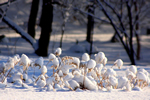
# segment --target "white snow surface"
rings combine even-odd
[[[35,85],[36,84],[31,83],[33,79],[32,79],[33,74],[36,78],[41,74],[41,70],[37,67],[33,68],[29,67],[27,72],[29,76],[24,76],[27,78],[31,78],[22,83],[24,84],[19,84],[19,81],[15,83],[7,83],[6,89],[4,84],[0,83],[0,100],[150,100],[150,85],[142,89],[138,87],[134,87],[131,91],[126,91],[122,89],[113,89],[110,91],[104,90],[106,89],[95,91],[77,89],[75,92],[69,89],[61,89],[54,91],[51,86],[44,90]],[[104,68],[111,68],[113,64],[116,59],[122,59],[124,65],[119,70],[117,67],[113,67],[117,74],[117,79],[121,76],[126,76],[125,72],[129,67],[130,61],[123,47],[120,42],[114,43],[109,42],[113,35],[114,31],[111,26],[106,25],[102,25],[99,27],[94,29],[94,46],[97,48],[94,48],[93,52],[104,52],[106,57],[108,58],[108,62]],[[31,45],[27,42],[19,35],[11,29],[7,28],[8,29],[0,29],[0,35],[5,34],[6,38],[2,42],[0,45],[0,66],[4,62],[6,62],[9,56],[8,55],[14,56],[16,53],[20,55],[25,54],[29,56],[30,60],[34,61],[39,58],[34,52],[34,50]],[[76,23],[72,24],[66,22],[66,28],[64,36],[63,41],[62,55],[59,57],[66,56],[72,56],[77,57],[81,59],[82,54],[88,51],[87,48],[89,49],[89,44],[85,43],[86,33],[86,26],[81,26]],[[32,0],[18,0],[17,4],[11,5],[9,10],[6,15],[15,22],[19,24],[20,23],[27,22],[28,20],[31,3]],[[142,69],[142,68],[146,70],[150,73],[150,59],[149,61],[150,54],[149,49],[150,51],[150,35],[143,35],[141,30],[140,40],[141,38],[141,59],[137,61],[138,67],[137,65],[137,70]],[[51,39],[49,47],[49,54],[54,52],[55,48],[59,47],[59,40],[61,36],[60,34],[59,28],[57,23],[62,23],[54,15],[54,21],[58,20],[58,22],[53,24],[53,31],[51,35]],[[53,70],[49,67],[53,64],[50,62],[47,66],[47,75],[50,76],[53,74]],[[43,58],[44,60],[43,64],[46,65],[51,58],[55,58],[54,54],[53,56]],[[22,66],[17,66],[12,71],[18,70],[23,74]],[[35,38],[38,40],[40,35],[39,26],[37,29],[37,33]],[[19,1],[27,2],[27,5],[23,5],[23,3]],[[102,69],[102,75],[106,70],[107,69]],[[50,84],[54,79],[49,79]],[[94,53],[90,58],[94,59]],[[76,40],[80,43],[75,45]],[[6,0],[0,0],[0,1],[8,1]],[[136,40],[134,38],[134,43]]]
[[[76,91],[62,89],[54,91],[47,91],[38,87],[31,83],[24,83],[24,87],[20,86],[22,85],[17,85],[10,83],[8,83],[6,87],[7,88],[0,88],[0,99],[3,100],[59,100],[57,99],[66,100],[101,100],[99,99],[112,100],[149,100],[150,98],[150,85],[147,87],[142,88],[144,89],[137,89],[135,88],[130,91],[126,91],[121,89],[113,89],[110,91],[109,92],[105,90],[101,91],[103,90],[94,91],[77,89]],[[128,67],[124,65],[122,68],[123,69],[114,68],[114,69],[117,73],[118,76],[125,76],[125,71]],[[28,77],[32,77],[33,73],[33,68],[31,67],[29,67],[28,72]],[[52,63],[50,63],[47,67],[48,69],[47,74],[49,77],[52,73],[52,69],[50,69],[50,67]],[[0,63],[5,62],[6,62],[8,57],[4,56],[0,56],[1,60],[0,59]],[[35,68],[35,76],[37,76],[41,74],[41,70],[37,68]],[[146,68],[143,66],[138,66],[138,69],[142,68],[141,67],[146,69],[149,73],[150,71],[150,67]],[[44,64],[47,64],[48,60],[44,60]],[[113,65],[108,65],[105,67],[109,68]],[[16,69],[19,69],[20,67],[21,66],[16,66]],[[38,59],[36,58],[29,58],[32,59]]]

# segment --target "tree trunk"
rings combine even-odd
[[[94,27],[94,17],[89,15],[88,16],[87,30],[87,33],[86,42],[87,40],[90,44],[90,53],[89,53],[91,56],[92,52],[93,39]],[[92,5],[90,5],[88,9],[88,13],[92,13],[94,16],[94,11],[95,7],[94,9],[94,4]]]
[[[35,53],[40,56],[48,56],[48,49],[50,38],[50,37],[52,30],[53,15],[53,9],[52,0],[43,0],[42,13],[40,21],[41,31],[41,33],[39,41],[39,47],[37,51]]]
[[[37,15],[39,6],[39,0],[33,0],[32,3],[30,14],[28,24],[28,34],[30,34],[34,39],[35,37],[35,28]]]
[[[117,36],[117,35],[116,31],[110,41],[114,43],[115,42],[119,42],[119,40]]]
[[[136,26],[135,27],[136,30],[135,33],[136,38],[137,42],[137,54],[136,59],[139,60],[140,58],[140,48],[141,50],[140,42],[140,38],[138,34],[140,33],[137,33],[139,29],[139,22],[138,24],[139,19],[139,15],[137,14],[135,18],[135,19],[137,22]],[[137,1],[134,1],[135,10],[136,14],[138,12]]]
[[[130,37],[129,41],[130,49],[130,53],[129,51],[130,57],[129,55],[131,62],[132,63],[130,64],[135,65],[134,52],[133,43],[132,38],[133,40],[133,26],[132,19],[131,6],[129,5],[129,1],[126,1],[127,8],[128,12],[129,21],[130,31]]]
[[[137,57],[136,55],[137,60],[140,60],[140,52],[141,48],[140,43],[140,38],[137,32],[136,34],[137,46]]]
[[[65,12],[62,11],[61,14],[62,12],[63,22],[61,26],[61,33],[60,46],[58,47],[62,48],[62,43],[65,30],[65,25],[67,20],[64,19],[68,16],[65,16]]]
[[[147,28],[147,35],[149,35],[150,33],[150,28]]]

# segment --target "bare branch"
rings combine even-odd
[[[109,24],[110,24],[110,22],[106,20],[100,19],[102,18],[97,17],[90,13],[84,11],[75,7],[74,6],[74,10],[78,10],[80,12],[91,16],[95,18],[96,19],[101,20],[101,21],[106,23]]]
[[[5,10],[4,12],[1,8],[2,13],[0,17],[0,22],[1,24],[2,20],[6,13],[11,3],[11,0],[8,0],[6,9]]]
[[[128,53],[129,53],[129,49],[125,44],[123,40],[116,27],[116,26],[113,22],[109,15],[107,13],[103,6],[99,0],[95,0],[98,2],[100,8],[103,12],[105,15],[109,20],[114,29],[119,37],[124,47],[127,52]]]
[[[0,4],[0,6],[3,6],[8,4],[9,1],[11,3],[18,0],[10,0],[6,2]]]
[[[121,14],[120,16],[116,11],[109,3],[104,0],[104,2],[116,15],[118,19],[123,30],[123,34],[124,33],[126,37],[129,37],[128,34],[127,34],[124,26],[121,18]]]

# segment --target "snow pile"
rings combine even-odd
[[[90,52],[90,50],[91,44],[89,42],[85,41],[79,42],[77,40],[77,43],[70,47],[69,50],[70,51],[79,53]],[[99,51],[97,47],[93,44],[92,45],[92,51],[93,53],[97,53]]]

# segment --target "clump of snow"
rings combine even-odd
[[[105,58],[105,54],[102,52],[98,52],[98,54],[95,54],[95,60],[97,64],[99,63],[103,63],[104,58],[106,60],[108,59]],[[105,62],[105,61],[104,60],[104,62]]]
[[[52,53],[50,53],[48,59],[49,57],[49,61],[51,61],[55,58],[57,57]]]
[[[20,66],[21,64],[24,68],[22,69],[25,70],[30,66],[30,60],[27,55],[23,54],[22,53],[20,61]]]
[[[123,61],[121,59],[117,59],[114,63],[114,65],[118,67],[120,70],[123,65]]]
[[[89,69],[93,69],[96,65],[96,64],[95,60],[91,59],[87,62],[87,68]]]
[[[43,75],[47,73],[47,68],[44,64],[41,69],[41,72]]]
[[[52,62],[53,64],[53,66],[56,70],[59,65],[59,61],[58,58],[54,58]]]
[[[57,48],[54,52],[54,53],[56,56],[60,56],[62,52],[61,48]]]
[[[135,74],[137,73],[137,67],[135,65],[131,65],[129,69],[129,70]]]
[[[82,56],[82,60],[84,61],[88,61],[90,58],[88,53],[84,53]]]
[[[39,57],[41,58],[36,59],[34,63],[36,63],[33,65],[38,66],[39,66],[40,69],[43,65],[43,57]]]
[[[80,87],[79,83],[74,80],[69,80],[71,81],[68,81],[70,85],[70,87],[74,90],[75,90]]]

